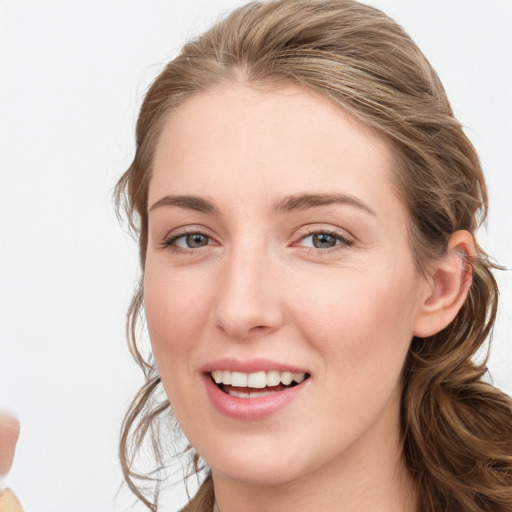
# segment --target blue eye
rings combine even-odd
[[[333,247],[339,243],[339,240],[335,237],[329,234],[325,233],[320,233],[311,235],[311,239],[312,243],[315,248],[329,248]]]
[[[210,241],[210,237],[201,233],[189,233],[173,237],[166,242],[166,246],[173,246],[178,247],[184,249],[193,249],[202,247],[208,245]]]
[[[347,246],[351,245],[353,242],[345,237],[341,235],[336,233],[322,232],[316,232],[318,233],[313,233],[306,236],[301,239],[301,245],[307,247],[318,249],[330,249],[343,244]]]

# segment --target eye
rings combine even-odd
[[[340,243],[338,238],[330,234],[326,233],[317,233],[315,234],[309,235],[302,240],[305,245],[308,240],[307,245],[311,244],[314,248],[331,248]]]
[[[202,233],[195,232],[193,233],[187,233],[179,235],[173,236],[165,241],[164,245],[168,247],[173,247],[183,249],[194,249],[202,247],[208,245],[210,242],[210,237]]]
[[[353,241],[345,236],[339,233],[324,231],[317,231],[309,234],[300,239],[299,244],[304,247],[318,249],[330,249],[341,245],[348,246],[352,245]]]

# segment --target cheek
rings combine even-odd
[[[402,367],[411,339],[416,312],[417,294],[417,279],[413,268],[378,274],[369,272],[345,271],[339,274],[339,279],[335,274],[331,276],[328,286],[320,287],[314,282],[303,281],[306,287],[298,295],[308,298],[299,305],[295,315],[306,338],[312,340],[328,364],[328,369],[346,375],[360,373],[368,376],[377,375],[389,368],[394,372]]]
[[[375,423],[383,411],[388,409],[388,403],[398,407],[401,385],[402,368],[410,345],[415,308],[416,290],[414,284],[414,273],[403,272],[408,275],[403,277],[399,273],[379,277],[375,275],[344,272],[338,283],[334,278],[326,289],[320,290],[311,283],[304,292],[304,297],[309,297],[295,313],[301,336],[306,339],[320,357],[322,378],[317,381],[323,399],[315,404],[316,410],[315,417],[322,418],[327,409],[330,413],[325,425],[321,423],[316,434],[323,436],[321,432],[330,430],[343,439],[355,439],[360,431]],[[396,411],[394,407],[387,421],[393,424]]]
[[[202,407],[197,395],[193,391],[196,386],[190,385],[199,378],[194,368],[194,355],[197,348],[197,341],[201,336],[204,320],[208,315],[205,306],[206,302],[191,281],[181,281],[178,274],[155,266],[146,265],[144,281],[144,303],[148,330],[156,365],[162,381],[162,385],[171,404],[174,415],[179,419],[183,429],[187,429],[188,422],[193,421],[194,416],[190,412]]]
[[[144,301],[147,324],[153,350],[158,367],[163,378],[166,378],[166,369],[172,365],[176,367],[182,366],[184,361],[179,358],[186,356],[194,347],[194,340],[198,339],[205,319],[208,315],[206,304],[206,290],[190,280],[180,279],[179,274],[167,271],[149,262],[146,266],[144,281]]]

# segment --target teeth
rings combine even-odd
[[[231,375],[231,385],[235,387],[247,387],[248,374],[240,372],[232,372]],[[222,374],[224,373],[223,371]]]
[[[289,385],[293,382],[300,383],[304,381],[306,377],[306,373],[299,373],[271,371],[266,372],[262,371],[252,373],[234,372],[217,370],[211,373],[212,377],[217,384],[231,385],[235,387],[246,388],[262,389],[266,387],[272,387],[280,384]],[[250,393],[244,392],[244,397]],[[261,391],[257,396],[262,396]]]
[[[285,385],[290,385],[293,379],[293,374],[290,372],[283,372],[281,375],[281,383]]]
[[[256,388],[257,388],[261,389],[266,387],[266,372],[262,371],[260,372],[248,374],[247,381],[247,387]]]
[[[293,381],[295,381],[297,383],[301,383],[305,378],[305,374],[303,373],[293,373]]]
[[[280,372],[276,371],[268,371],[270,372],[266,372],[266,378],[267,386],[276,386],[280,384],[280,376],[281,376]]]
[[[231,389],[230,389],[226,392],[231,396],[233,396],[241,398],[255,398],[264,396],[269,395],[275,393],[275,391],[258,391],[250,392],[238,391]]]

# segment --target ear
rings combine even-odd
[[[433,264],[431,268],[430,278],[424,294],[420,301],[413,332],[414,336],[421,337],[429,337],[439,332],[450,324],[459,311],[466,299],[472,282],[472,271],[471,262],[475,255],[475,242],[472,234],[464,230],[454,232],[450,238],[446,254],[443,258]]]

